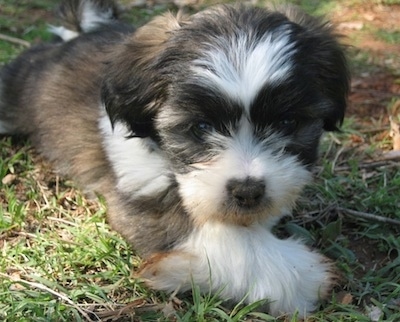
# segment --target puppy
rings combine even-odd
[[[190,290],[193,282],[204,292],[215,292],[224,300],[251,302],[267,299],[269,313],[273,315],[298,312],[301,317],[316,309],[318,300],[327,296],[333,284],[332,266],[323,256],[307,248],[301,241],[293,239],[280,240],[270,230],[282,216],[289,214],[303,187],[310,182],[312,165],[316,162],[319,139],[323,131],[335,131],[343,120],[349,86],[349,76],[345,56],[332,27],[291,7],[273,9],[220,5],[190,16],[166,14],[156,18],[137,30],[117,20],[116,6],[111,0],[65,0],[60,11],[67,27],[52,27],[61,40],[31,48],[2,69],[0,77],[0,132],[4,134],[24,134],[29,136],[35,147],[63,173],[74,178],[81,184],[105,196],[109,209],[109,223],[144,257],[145,262],[138,275],[152,288],[169,292]]]

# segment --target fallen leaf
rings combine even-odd
[[[22,284],[18,282],[21,280],[21,276],[19,272],[17,271],[12,273],[9,276],[10,280],[11,280],[16,283],[11,284],[9,288],[10,291],[20,291],[26,289],[26,287]]]
[[[337,301],[341,304],[347,305],[352,303],[353,299],[353,296],[349,293],[342,291],[344,292],[339,292],[337,295]]]
[[[390,136],[392,137],[393,141],[393,150],[397,151],[400,150],[400,124],[394,117],[390,117]]]
[[[2,179],[2,184],[7,185],[11,184],[16,180],[17,176],[13,174],[9,174],[5,175]]]

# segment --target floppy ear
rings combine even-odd
[[[347,104],[347,99],[350,86],[350,74],[345,53],[345,47],[339,43],[340,35],[336,34],[332,25],[320,19],[307,15],[296,7],[288,5],[275,8],[282,13],[291,21],[301,26],[299,46],[303,48],[298,52],[307,53],[298,59],[308,73],[304,75],[304,80],[313,79],[317,81],[314,85],[319,92],[323,95],[327,105],[322,116],[324,123],[324,130],[329,131],[338,130],[338,126],[342,124]],[[309,79],[308,75],[312,76]]]
[[[113,125],[117,120],[126,123],[132,131],[132,136],[156,138],[153,120],[160,105],[165,100],[169,79],[163,76],[159,69],[161,64],[157,60],[158,56],[164,51],[174,30],[178,30],[186,18],[178,13],[177,17],[168,13],[156,18],[136,31],[133,35],[129,37],[112,52],[106,70],[102,88],[102,100]]]

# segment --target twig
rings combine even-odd
[[[8,35],[0,34],[0,40],[2,40],[7,41],[12,43],[21,45],[25,47],[29,47],[32,45],[29,42],[24,40],[9,36]]]
[[[400,161],[400,151],[393,151],[395,150],[384,153],[382,156],[382,159],[374,161],[368,162],[359,163],[358,166],[359,169],[366,169],[375,168],[383,166],[387,166],[393,164],[397,166],[398,164],[392,162],[399,161]],[[348,166],[339,166],[334,168],[334,171],[348,171],[352,169],[352,167]]]
[[[76,227],[80,226],[79,225],[73,222],[60,218],[49,216],[45,218],[47,218],[47,219],[58,222],[63,223],[70,226]]]
[[[391,164],[392,164],[391,159],[386,159],[388,160],[382,160],[370,162],[359,163],[358,166],[359,169],[368,169],[375,168],[383,166],[387,166]],[[344,171],[348,171],[352,170],[352,167],[350,166],[337,166],[339,167],[335,167],[334,170],[336,172]]]
[[[386,160],[400,160],[400,151],[398,150],[393,150],[388,152],[384,154],[383,153],[383,158]]]
[[[77,305],[69,298],[66,295],[59,292],[55,291],[44,285],[39,283],[27,281],[19,278],[15,278],[11,277],[6,274],[0,272],[0,276],[7,278],[11,280],[16,283],[25,284],[29,286],[49,293],[57,297],[72,306],[79,311],[81,315],[89,321],[93,321],[93,319],[83,310]]]
[[[306,224],[311,222],[315,222],[320,220],[327,216],[329,216],[331,212],[336,210],[336,204],[330,204],[328,205],[322,209],[307,212],[302,214],[295,219],[290,219],[293,221],[297,222],[301,222],[301,224]]]
[[[360,129],[359,132],[365,134],[381,132],[387,131],[388,130],[387,127],[377,127],[379,128],[364,129]]]
[[[332,165],[331,172],[333,173],[335,172],[336,164],[338,160],[340,155],[342,154],[345,149],[345,147],[341,147],[337,153],[336,154],[333,161],[332,160]]]
[[[398,220],[390,218],[380,216],[369,213],[362,212],[344,208],[338,207],[336,209],[337,211],[348,215],[365,219],[384,223],[397,225],[400,226],[400,220]]]
[[[96,312],[97,316],[102,319],[114,317],[115,318],[120,318],[125,316],[134,315],[138,313],[140,314],[148,312],[154,312],[160,310],[165,307],[163,306],[165,305],[155,304],[146,304],[140,303],[143,301],[134,301],[131,303],[129,303],[118,309],[114,309],[106,311]]]
[[[380,90],[375,90],[370,88],[366,89],[354,87],[357,88],[357,92],[361,93],[374,94],[374,96],[385,97],[391,97],[394,95],[391,93],[386,92],[388,91]],[[373,104],[371,103],[373,102],[367,101],[363,103],[366,104]]]
[[[20,232],[16,232],[16,233],[18,236],[22,236],[32,238],[37,238],[37,235],[34,234],[21,231]]]

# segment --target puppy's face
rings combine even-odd
[[[165,161],[164,166],[171,179],[170,184],[178,187],[182,205],[197,223],[218,220],[244,225],[282,215],[291,208],[302,188],[310,179],[310,168],[316,159],[318,142],[323,130],[334,130],[343,117],[348,86],[348,78],[345,61],[341,50],[329,28],[308,17],[289,10],[284,14],[258,9],[218,7],[187,18],[163,17],[139,30],[124,46],[110,70],[110,76],[106,81],[103,94],[107,110],[112,121],[127,124],[135,140],[151,139],[158,145],[154,153]],[[130,66],[121,66],[128,61]]]

